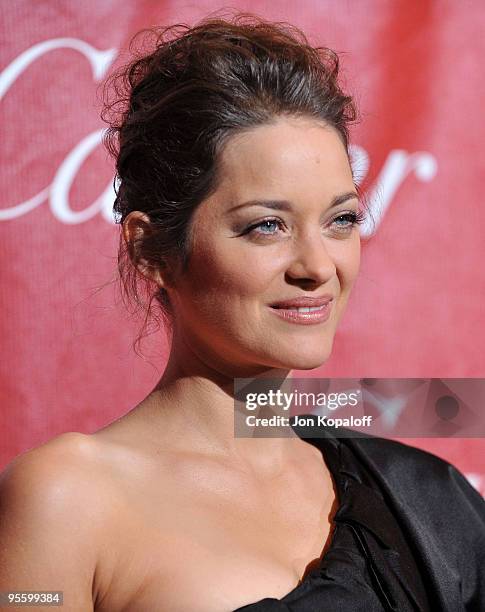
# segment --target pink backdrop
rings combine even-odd
[[[136,357],[131,345],[140,324],[128,318],[117,297],[114,279],[118,228],[111,219],[113,167],[100,143],[103,128],[96,89],[109,71],[121,61],[130,37],[142,27],[185,21],[191,23],[223,5],[208,0],[190,3],[164,1],[124,2],[120,0],[48,1],[19,0],[0,6],[5,27],[0,82],[2,139],[0,226],[1,283],[0,468],[19,453],[65,431],[91,432],[128,411],[147,394],[163,370],[167,349],[163,334],[151,337],[143,346],[145,358]],[[375,233],[363,245],[361,273],[335,341],[332,359],[311,375],[323,377],[485,377],[483,296],[485,292],[485,273],[480,261],[485,253],[481,157],[485,128],[480,116],[485,94],[483,72],[485,12],[481,1],[419,0],[301,0],[297,3],[262,0],[227,4],[302,27],[312,42],[329,46],[341,53],[345,82],[361,108],[363,121],[351,132],[363,184],[378,221]],[[413,439],[406,442],[425,448],[453,462],[485,494],[485,442],[480,439]]]

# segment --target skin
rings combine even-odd
[[[167,290],[176,315],[168,364],[160,380],[144,400],[123,417],[91,435],[66,433],[15,460],[0,482],[0,538],[9,550],[8,569],[0,573],[0,591],[15,588],[62,588],[73,610],[148,610],[227,612],[266,597],[282,597],[292,590],[327,549],[331,541],[332,517],[338,505],[333,479],[319,450],[296,436],[263,439],[234,438],[233,378],[255,376],[285,379],[293,369],[313,369],[324,363],[331,353],[335,332],[346,306],[360,264],[360,239],[357,227],[334,219],[358,208],[357,194],[345,149],[335,129],[310,119],[286,117],[230,138],[222,152],[219,188],[197,208],[193,216],[191,257],[185,274],[154,275],[153,279]],[[267,305],[293,296],[333,294],[331,317],[324,323],[308,326],[291,324],[276,317]],[[148,219],[139,211],[129,214],[123,225],[126,240],[132,241]],[[244,202],[265,199],[288,201],[292,210],[271,210],[259,205],[231,210]],[[350,192],[357,196],[329,209],[333,197]],[[244,228],[269,218],[278,220],[247,233]],[[51,562],[40,567],[37,561],[40,549]],[[61,554],[66,541],[76,550],[76,555]],[[29,533],[28,546],[23,546],[19,533]],[[148,274],[142,258],[136,264]],[[2,514],[16,519],[3,522]]]

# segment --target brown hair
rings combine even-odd
[[[114,206],[115,221],[121,224],[130,212],[136,210],[146,213],[150,220],[150,231],[134,244],[125,244],[121,231],[118,262],[123,297],[131,304],[146,309],[145,325],[155,298],[164,321],[170,325],[171,316],[170,303],[166,291],[140,273],[135,265],[137,257],[143,257],[150,265],[160,270],[176,260],[184,270],[190,254],[190,221],[196,206],[218,187],[218,158],[224,144],[232,134],[271,122],[278,115],[286,114],[312,117],[334,127],[349,154],[348,124],[356,119],[356,109],[351,98],[342,91],[338,83],[339,61],[336,52],[324,47],[312,47],[299,29],[287,23],[266,21],[252,14],[240,13],[230,19],[206,18],[192,27],[182,24],[140,31],[130,42],[130,52],[139,36],[148,32],[156,37],[151,50],[143,52],[109,78],[105,85],[105,95],[114,92],[115,98],[110,101],[106,98],[102,117],[109,125],[104,138],[105,145],[116,161],[116,198]],[[140,292],[140,282],[144,284],[146,291]]]

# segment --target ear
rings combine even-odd
[[[150,220],[147,214],[140,211],[132,211],[126,217],[123,222],[123,236],[126,243],[131,261],[135,265],[139,272],[148,278],[156,282],[160,287],[167,288],[170,284],[170,277],[169,270],[165,273],[151,263],[140,254],[140,244],[153,232]]]

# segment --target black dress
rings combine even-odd
[[[269,597],[239,608],[235,612],[485,612],[485,501],[456,468],[432,454],[398,442],[370,436],[338,439],[331,428],[319,428],[317,437],[312,437],[312,430],[292,427],[299,436],[320,449],[336,483],[339,507],[334,517],[335,525],[330,546],[317,568],[307,574],[301,583],[281,599]]]

